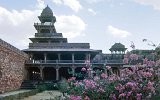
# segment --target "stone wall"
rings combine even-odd
[[[11,45],[4,41],[0,39],[0,93],[1,93],[17,89],[20,87],[21,83],[23,80],[25,76],[24,77],[25,70],[24,63],[25,61],[28,57],[28,55]]]

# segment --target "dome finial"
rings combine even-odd
[[[53,16],[53,12],[52,11],[47,4],[47,7],[43,9],[42,14],[41,12],[41,16]]]
[[[40,16],[39,17],[39,18],[42,23],[49,22],[56,22],[56,19],[54,15],[53,17],[53,13],[49,6],[47,5],[43,10]]]

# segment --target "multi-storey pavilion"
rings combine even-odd
[[[34,23],[34,26],[37,31],[37,33],[35,33],[35,37],[29,39],[33,42],[29,44],[29,48],[24,50],[23,51],[27,53],[29,55],[29,59],[25,64],[27,72],[27,74],[26,79],[31,80],[35,80],[39,79],[46,80],[60,80],[62,77],[67,78],[71,76],[71,74],[68,74],[68,70],[75,72],[81,71],[81,68],[85,66],[85,62],[86,58],[89,61],[93,59],[93,57],[101,51],[97,50],[90,49],[90,47],[89,43],[68,43],[66,38],[63,37],[62,33],[57,33],[54,24],[56,22],[56,18],[53,14],[52,10],[47,6],[42,12],[40,16],[38,17],[41,23]]]

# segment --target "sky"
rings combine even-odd
[[[28,39],[33,37],[36,32],[35,28],[34,28],[33,24],[39,22],[38,17],[41,13],[44,8],[48,5],[52,10],[57,20],[55,24],[56,29],[58,33],[63,33],[63,36],[67,38],[69,43],[90,43],[90,49],[102,50],[104,54],[105,53],[110,53],[109,50],[114,43],[120,43],[124,44],[129,51],[133,49],[130,47],[132,43],[135,45],[135,49],[155,49],[155,47],[147,45],[150,41],[158,45],[160,42],[160,0],[0,0],[0,38],[5,41],[20,49],[26,49],[31,41]],[[142,39],[147,39],[148,42],[143,42]]]

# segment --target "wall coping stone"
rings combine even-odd
[[[0,46],[2,46],[6,48],[12,50],[10,51],[17,52],[15,53],[22,55],[20,56],[28,57],[28,55],[26,53],[15,47],[1,39],[0,40]]]

